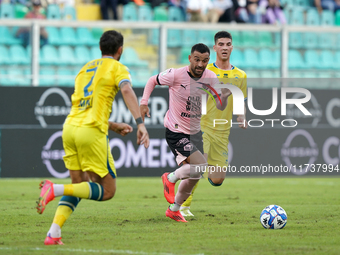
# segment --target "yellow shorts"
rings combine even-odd
[[[114,166],[114,162],[109,144],[108,137],[97,128],[93,127],[79,127],[68,124],[64,124],[62,137],[64,150],[65,150],[65,156],[63,157],[66,168],[70,170],[75,170],[90,171],[96,173],[102,178],[110,173],[114,179],[116,176],[116,170]]]
[[[215,166],[217,165],[223,167],[223,166],[228,167],[228,155],[229,133],[219,134],[217,132],[213,132],[213,133],[205,131],[203,134],[203,141],[204,153],[208,153],[208,160],[207,160],[209,165]]]

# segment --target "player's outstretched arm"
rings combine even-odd
[[[123,136],[127,135],[127,134],[132,132],[133,130],[133,128],[129,125],[125,123],[118,123],[109,121],[109,130],[113,131]]]
[[[148,148],[149,144],[149,136],[142,119],[140,113],[139,107],[136,95],[132,88],[130,84],[130,82],[123,82],[120,87],[123,98],[125,102],[125,103],[136,121],[138,130],[137,131],[137,144],[144,144],[145,148]]]
[[[157,75],[150,77],[144,89],[140,107],[140,113],[142,117],[142,118],[144,122],[145,116],[150,117],[150,114],[148,105],[148,101],[151,94],[157,84],[157,78],[156,80]]]

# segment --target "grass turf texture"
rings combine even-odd
[[[212,187],[206,180],[202,180],[197,189],[191,209],[195,217],[187,217],[188,223],[179,223],[165,217],[165,211],[168,205],[163,196],[161,178],[117,178],[117,194],[111,201],[101,202],[82,200],[73,214],[65,224],[62,231],[64,246],[44,246],[43,242],[52,221],[59,198],[51,202],[42,216],[35,211],[35,202],[39,195],[39,179],[0,179],[0,254],[276,254],[340,254],[340,209],[340,178],[227,178],[221,187]],[[262,209],[269,204],[277,204],[283,207],[289,216],[287,224],[283,230],[267,230],[260,225],[259,218]],[[70,183],[69,179],[50,179],[58,183]]]

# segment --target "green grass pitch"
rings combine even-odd
[[[164,254],[312,254],[340,254],[340,178],[297,178],[227,178],[221,187],[212,187],[206,180],[202,180],[197,188],[191,210],[196,216],[192,218],[187,217],[188,223],[179,223],[165,217],[165,211],[168,205],[163,196],[161,178],[118,178],[116,195],[111,201],[101,202],[82,200],[77,209],[65,224],[62,230],[64,246],[44,246],[43,241],[52,221],[59,199],[52,201],[42,216],[36,213],[35,202],[39,195],[39,179],[0,179],[0,254]],[[284,229],[278,230],[263,229],[258,219],[263,208],[270,204],[277,204],[283,207],[288,215],[288,222]],[[59,183],[69,183],[70,179],[52,180]]]

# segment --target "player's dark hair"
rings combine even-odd
[[[103,56],[104,55],[114,55],[118,51],[119,47],[123,46],[123,38],[122,34],[114,30],[110,30],[103,33],[100,39],[100,48]]]
[[[210,50],[208,46],[202,43],[197,43],[199,44],[196,44],[192,47],[191,52],[191,54],[195,51],[202,53],[204,53],[208,52],[210,56]]]
[[[214,37],[215,45],[217,41],[217,40],[221,38],[228,38],[232,40],[232,36],[229,32],[225,31],[220,31],[216,33]]]

